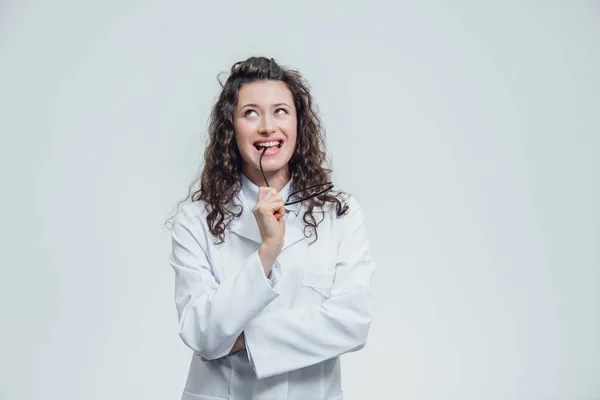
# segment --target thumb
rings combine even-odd
[[[257,201],[260,201],[267,193],[266,188],[262,187],[259,187],[257,199]]]

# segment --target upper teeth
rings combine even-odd
[[[279,144],[279,141],[273,141],[269,142],[263,142],[256,144],[259,146],[267,147],[274,146]]]

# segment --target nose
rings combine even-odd
[[[265,134],[267,135],[272,133],[275,132],[275,125],[273,120],[271,116],[267,115],[266,115],[261,118],[261,122],[259,126],[259,130],[261,134]]]

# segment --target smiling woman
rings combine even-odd
[[[357,200],[344,192],[331,190],[321,127],[307,84],[298,72],[283,68],[272,59],[253,57],[233,65],[212,112],[199,190],[188,196],[189,202],[179,209],[173,223],[171,265],[175,273],[175,297],[179,320],[179,334],[193,354],[183,399],[282,399],[342,399],[340,355],[360,349],[365,345],[371,321],[371,277],[375,266],[371,256],[363,213]]]
[[[267,147],[262,162],[262,166],[266,176],[271,184],[279,191],[290,180],[290,172],[287,165],[295,150],[297,131],[297,119],[293,96],[285,83],[281,81],[266,81],[246,84],[240,90],[238,96],[238,104],[234,117],[234,124],[235,140],[243,160],[242,173],[254,182],[261,182],[261,170],[256,168],[263,148]]]

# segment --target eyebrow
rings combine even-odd
[[[242,106],[240,109],[241,110],[247,107],[261,108],[260,107],[258,104],[250,103]],[[287,103],[281,102],[279,103],[273,104],[274,107],[287,106],[285,107],[292,108]]]

